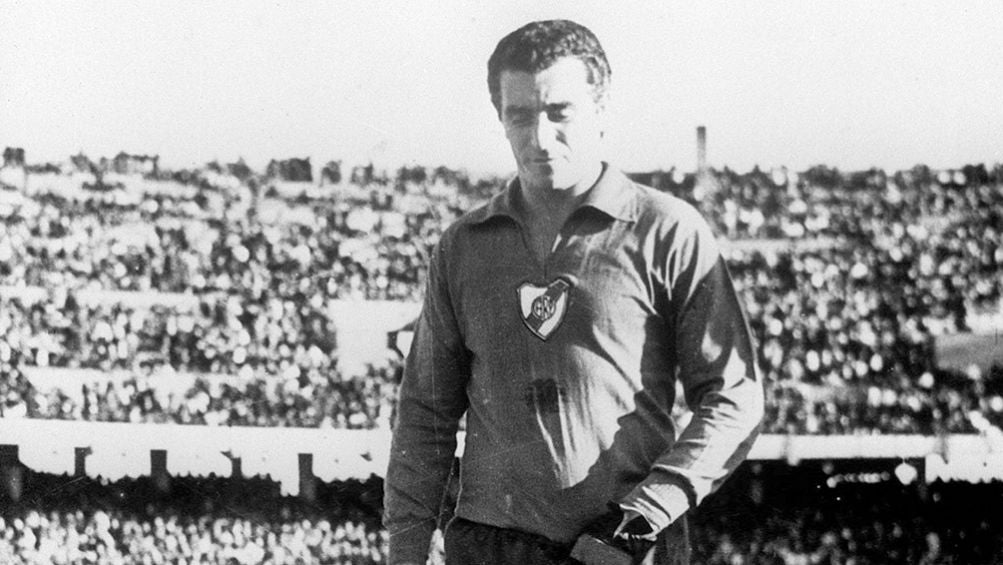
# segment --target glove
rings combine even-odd
[[[632,510],[624,512],[618,504],[610,503],[608,512],[600,517],[585,528],[580,539],[590,537],[625,554],[630,558],[630,562],[636,563],[643,559],[655,543],[656,533],[644,517]],[[582,549],[590,547],[581,542]]]

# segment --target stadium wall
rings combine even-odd
[[[152,474],[151,451],[166,453],[166,473],[177,476],[230,476],[234,460],[239,458],[243,476],[267,476],[279,483],[283,494],[299,495],[301,459],[306,453],[312,456],[312,474],[325,482],[382,476],[386,470],[390,444],[389,430],[352,430],[307,428],[219,427],[187,425],[107,423],[27,419],[0,419],[0,445],[17,446],[20,462],[35,471],[56,474],[74,474],[79,453],[86,453],[85,474],[115,480]],[[910,435],[857,436],[805,436],[761,435],[750,455],[751,460],[785,460],[792,464],[803,460],[878,459],[927,460],[940,476],[1003,478],[1003,438],[976,434],[938,437]],[[462,432],[458,439],[458,453],[462,451]]]

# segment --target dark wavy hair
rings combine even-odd
[[[605,101],[611,76],[611,70],[605,53],[598,39],[588,28],[568,20],[547,20],[526,24],[503,38],[496,47],[488,62],[488,85],[492,103],[500,117],[501,109],[500,75],[503,70],[520,71],[534,73],[544,70],[563,57],[576,57],[584,63],[588,72],[588,81],[593,87],[594,98],[599,105]]]

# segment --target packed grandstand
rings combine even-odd
[[[444,167],[403,167],[390,173],[361,165],[344,174],[333,161],[314,179],[308,159],[275,162],[261,175],[241,163],[165,172],[153,158],[123,154],[96,164],[80,154],[64,164],[26,165],[23,152],[6,151],[0,184],[0,422],[26,419],[204,426],[386,431],[390,425],[403,358],[389,345],[419,306],[428,254],[449,222],[483,202],[505,179],[476,177]],[[894,436],[999,438],[1003,417],[1003,357],[998,346],[980,347],[1001,325],[1003,278],[1003,168],[967,165],[956,169],[846,172],[820,166],[808,170],[661,172],[635,174],[635,179],[688,200],[712,222],[749,315],[768,389],[764,434],[779,437]],[[141,476],[94,480],[85,471],[69,478],[27,467],[7,450],[0,503],[0,561],[15,563],[380,563],[386,539],[379,526],[379,478],[324,481],[309,497],[287,497],[265,479],[174,477],[168,488]],[[1002,561],[999,518],[992,512],[965,513],[973,500],[1000,502],[1003,491],[991,485],[923,483],[884,461],[861,466],[854,458],[818,468],[792,461],[751,462],[693,518],[696,563],[988,563]],[[378,347],[356,348],[370,304],[396,313],[379,327]],[[832,486],[834,476],[856,479]]]

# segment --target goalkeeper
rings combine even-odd
[[[586,28],[565,20],[532,22],[501,39],[487,65],[490,96],[513,152],[518,174],[490,202],[452,223],[432,252],[424,304],[403,378],[385,491],[385,524],[390,534],[390,564],[424,563],[455,450],[458,420],[468,415],[455,516],[444,532],[448,564],[688,563],[685,513],[718,487],[750,451],[763,415],[764,393],[746,321],[713,234],[696,210],[679,199],[634,183],[603,159],[610,68],[599,40]],[[672,413],[678,382],[694,415],[682,430],[675,429]]]

